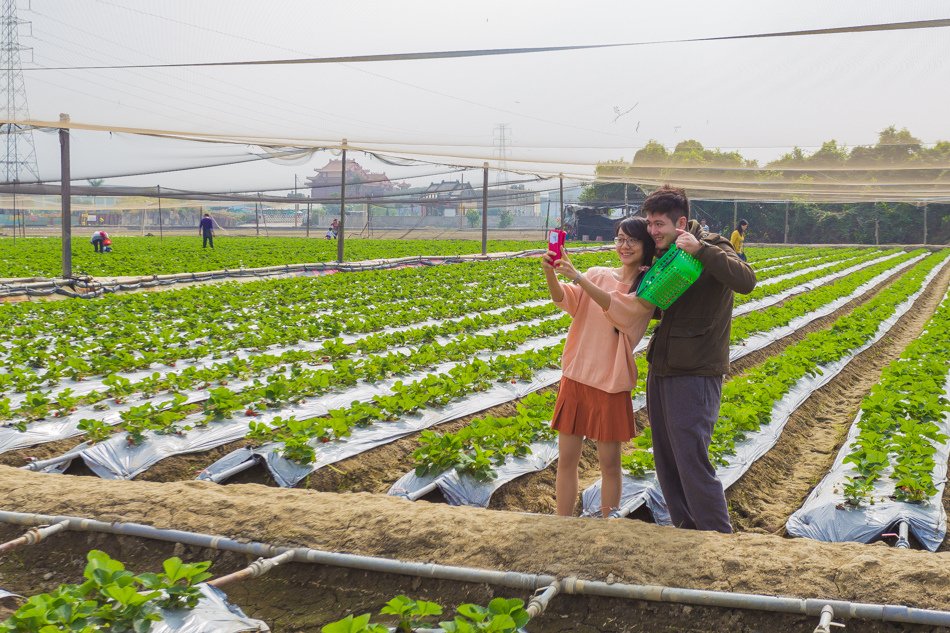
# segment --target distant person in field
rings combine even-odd
[[[565,253],[556,261],[551,250],[542,256],[542,267],[553,302],[573,317],[562,356],[562,375],[551,427],[558,431],[559,454],[556,479],[557,514],[564,516],[573,516],[578,494],[578,468],[585,437],[596,442],[602,475],[601,514],[606,517],[619,506],[621,493],[621,443],[630,440],[636,432],[631,396],[637,377],[632,351],[642,338],[655,308],[652,304],[638,298],[633,293],[653,259],[655,248],[642,217],[624,219],[618,226],[614,243],[620,267],[592,267],[582,274],[577,271]],[[574,283],[560,283],[555,275],[556,271]]]
[[[111,252],[111,241],[107,233],[101,230],[93,231],[90,242],[94,247],[94,252],[101,253],[106,252],[104,247],[108,246]],[[105,243],[109,240],[109,244]]]
[[[213,220],[209,214],[205,213],[199,224],[199,232],[203,239],[203,248],[207,248],[209,246],[214,250],[213,239],[214,233]]]
[[[706,220],[702,220],[701,223],[701,230],[705,233],[706,233],[710,232],[710,228]]]
[[[325,239],[333,239],[337,238],[339,230],[339,219],[334,218],[331,223],[326,234]]]
[[[715,424],[719,414],[723,376],[729,371],[729,348],[734,292],[748,294],[755,287],[756,277],[750,266],[739,257],[728,239],[714,233],[702,233],[698,222],[689,219],[689,202],[684,190],[664,185],[644,200],[643,208],[659,257],[673,245],[697,258],[704,265],[701,275],[668,309],[663,311],[648,348],[647,409],[652,435],[656,472],[674,527],[731,533],[732,529],[722,486],[710,461],[708,452]]]
[[[743,261],[747,261],[743,245],[747,228],[749,224],[747,220],[741,219],[733,232],[731,236],[730,241],[735,251]]]

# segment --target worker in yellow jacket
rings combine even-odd
[[[748,224],[748,220],[741,219],[730,237],[730,241],[735,251],[743,261],[747,261],[743,245]]]

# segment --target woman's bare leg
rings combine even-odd
[[[620,442],[597,441],[597,446],[599,462],[602,473],[601,494],[601,513],[606,518],[612,510],[619,507],[621,495],[621,451]]]
[[[576,505],[579,485],[578,480],[578,468],[583,446],[583,436],[559,433],[558,440],[559,455],[558,459],[556,481],[556,496],[557,514],[561,516],[573,516]]]

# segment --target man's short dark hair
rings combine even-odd
[[[649,195],[641,206],[645,214],[654,214],[661,213],[665,215],[674,223],[681,217],[689,218],[689,202],[685,190],[665,184]]]

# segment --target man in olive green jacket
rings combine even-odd
[[[725,532],[732,531],[722,486],[709,459],[708,452],[714,426],[718,418],[723,377],[729,370],[729,346],[734,292],[749,294],[756,285],[755,273],[735,252],[729,240],[717,234],[703,232],[697,222],[689,220],[689,203],[684,190],[664,186],[649,196],[642,205],[659,257],[672,245],[696,257],[703,265],[702,275],[662,315],[648,347],[647,407],[652,433],[657,476],[674,525],[678,527]]]

